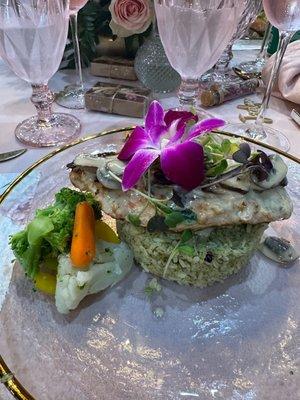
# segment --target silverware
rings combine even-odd
[[[12,151],[10,152],[0,153],[0,162],[2,162],[10,160],[22,155],[23,154],[28,150],[26,149],[21,149],[19,150]]]

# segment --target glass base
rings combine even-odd
[[[254,78],[260,78],[262,73],[262,71],[265,65],[265,60],[263,59],[258,59],[254,61],[246,62],[242,63],[236,66],[236,70],[240,76],[244,76],[249,78],[247,79]]]
[[[265,125],[261,126],[257,126],[256,124],[250,124],[239,123],[235,124],[227,124],[224,129],[229,132],[237,134],[241,136],[248,137],[260,141],[265,142],[271,145],[284,151],[288,151],[290,149],[290,145],[289,141],[284,134],[277,130],[272,128]]]
[[[64,90],[56,94],[55,100],[57,104],[58,104],[63,107],[71,109],[84,109],[85,107],[84,90],[81,85],[69,85],[64,88]]]
[[[232,74],[230,70],[229,71],[225,73],[221,73],[217,71],[213,70],[210,71],[203,75],[202,76],[199,81],[201,90],[206,90],[211,88],[214,86],[225,86],[239,81],[239,78],[233,74]]]
[[[47,147],[65,144],[72,141],[79,135],[81,128],[80,121],[75,117],[68,114],[56,113],[51,115],[51,119],[47,122],[42,122],[38,121],[38,117],[34,116],[20,123],[15,130],[15,135],[19,141],[27,145],[35,147]]]

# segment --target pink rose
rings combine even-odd
[[[146,31],[152,22],[153,12],[152,8],[150,4],[150,0],[112,0],[109,9],[112,15],[112,19],[110,23],[110,27],[115,35],[122,37],[126,37]]]

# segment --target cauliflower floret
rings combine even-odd
[[[69,255],[61,255],[59,258],[58,270],[55,299],[57,309],[60,313],[65,314],[76,308],[82,299],[89,294],[97,293],[118,282],[129,272],[133,264],[133,255],[130,249],[125,243],[117,244],[113,244],[101,241],[97,243],[96,256],[94,261],[87,271],[78,270],[72,267]]]

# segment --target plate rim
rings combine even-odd
[[[107,130],[94,134],[83,137],[56,149],[42,157],[32,164],[24,171],[15,178],[0,197],[0,206],[14,188],[30,173],[37,167],[56,155],[70,148],[87,141],[96,139],[103,136],[129,131],[130,133],[136,126],[127,126],[129,127],[118,128],[111,130]],[[11,371],[0,354],[0,383],[3,383],[13,396],[14,397],[19,400],[36,400],[21,384]],[[244,140],[245,141],[275,152],[295,162],[300,165],[300,158],[299,158],[280,149],[263,142],[253,139],[249,137],[245,137],[240,135],[222,130],[214,131],[211,132],[224,135],[225,136]]]

